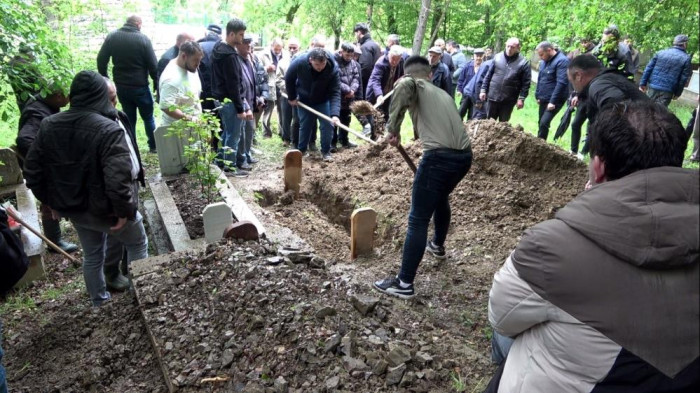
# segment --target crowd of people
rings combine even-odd
[[[132,15],[122,27],[107,36],[97,56],[97,71],[82,71],[75,76],[67,97],[59,90],[45,97],[17,95],[22,111],[17,142],[26,184],[41,202],[44,228],[66,252],[78,247],[62,240],[57,219],[68,218],[76,229],[83,253],[83,275],[92,305],[99,306],[110,300],[110,290],[125,290],[131,285],[120,263],[148,257],[147,239],[138,206],[138,188],[144,185],[144,172],[135,132],[138,112],[145,125],[149,151],[156,151],[154,104],[160,105],[162,126],[182,120],[195,121],[205,110],[217,113],[221,121],[217,165],[242,177],[257,163],[253,142],[259,125],[265,138],[277,134],[286,146],[300,150],[306,158],[320,150],[320,159],[331,162],[336,151],[356,147],[339,125],[349,125],[353,116],[350,105],[364,99],[377,106],[386,123],[386,142],[400,145],[401,126],[407,111],[412,116],[414,137],[422,141],[423,154],[414,177],[410,210],[399,273],[371,283],[381,293],[409,299],[416,295],[414,283],[425,252],[444,261],[450,254],[445,245],[451,222],[449,196],[470,170],[474,156],[462,120],[490,118],[507,122],[515,108],[523,109],[531,84],[532,69],[517,37],[509,38],[502,53],[476,47],[470,60],[455,41],[437,39],[425,57],[408,55],[396,34],[388,35],[384,49],[373,40],[367,23],[354,25],[355,39],[330,52],[322,37],[314,37],[306,51],[296,38],[272,40],[269,47],[255,53],[256,40],[242,19],[232,18],[224,28],[209,24],[206,35],[197,41],[187,33],[178,34],[174,45],[157,61],[150,41],[141,31],[142,19]],[[671,48],[658,52],[645,68],[638,85],[634,82],[639,54],[613,24],[605,29],[597,46],[590,38],[581,39],[581,48],[567,55],[551,41],[540,42],[534,49],[540,59],[535,96],[539,109],[538,137],[547,140],[552,120],[565,105],[577,109],[572,126],[572,153],[577,154],[582,124],[588,119],[589,131],[583,151],[590,153],[589,181],[584,192],[550,219],[527,230],[494,279],[487,312],[494,330],[493,359],[500,366],[486,391],[491,392],[534,391],[599,392],[691,392],[700,387],[699,332],[700,202],[697,170],[681,169],[690,134],[667,108],[690,80],[690,58],[686,52],[688,36],[676,35]],[[0,256],[22,261],[21,253],[3,225],[5,217],[0,213]],[[356,116],[366,137],[381,138],[374,116]],[[10,289],[16,275],[3,274],[2,291]],[[697,160],[698,119],[689,126],[697,143],[692,159]],[[277,131],[270,119],[277,113]],[[5,387],[0,366],[0,391]],[[112,80],[106,71],[112,61]],[[428,241],[431,220],[434,234]]]

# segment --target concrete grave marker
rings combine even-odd
[[[377,214],[372,208],[361,208],[355,210],[351,216],[351,259],[355,260],[358,256],[371,253],[373,250],[374,232],[376,225]]]
[[[14,151],[8,148],[2,148],[0,151],[0,172],[0,185],[5,186],[19,184],[23,182],[22,174]]]
[[[212,204],[206,206],[203,212],[205,238],[207,243],[211,243],[217,241],[222,238],[225,230],[227,228],[233,223],[231,208],[225,202],[220,202]]]
[[[187,164],[187,160],[184,156],[184,146],[188,144],[188,135],[183,135],[180,139],[174,135],[168,136],[169,127],[158,127],[154,132],[161,174],[165,176],[175,175],[181,173]]]
[[[302,152],[298,150],[290,150],[285,153],[284,160],[284,192],[291,190],[295,192],[295,196],[298,196],[300,189],[300,185],[302,178]]]

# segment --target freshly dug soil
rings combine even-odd
[[[184,222],[189,235],[191,239],[196,239],[204,237],[204,226],[202,212],[207,205],[219,201],[216,200],[209,202],[203,194],[199,182],[195,179],[188,175],[181,175],[175,180],[170,180],[166,182],[170,190],[176,205]],[[216,193],[217,197],[220,194]]]
[[[2,347],[6,351],[2,361],[6,369],[10,391],[17,393],[58,392],[166,392],[166,386],[133,295],[113,293],[113,301],[100,308],[92,308],[85,290],[80,267],[55,254],[47,254],[45,261],[49,280],[36,282],[33,287],[22,291],[28,304],[33,305],[8,311],[0,317],[4,325]]]

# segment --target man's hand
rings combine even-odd
[[[350,91],[350,92],[346,94],[346,98],[354,98],[354,91]]]
[[[335,116],[333,116],[332,118],[331,116],[332,124],[337,127],[340,123],[341,125],[339,118]]]
[[[648,92],[647,91],[647,87],[645,86],[639,86],[639,90],[644,93]]]
[[[127,221],[127,218],[125,217],[120,217],[117,219],[117,223],[114,226],[110,227],[110,230],[114,232],[118,231],[124,227]]]
[[[242,113],[237,113],[237,118],[239,118],[241,120],[245,120],[246,118],[246,112],[240,112]]]
[[[247,110],[249,111],[245,112],[245,119],[248,120],[254,120],[254,116],[252,110]]]
[[[536,100],[536,101],[539,106],[541,104],[541,100],[539,99]]]
[[[577,107],[579,102],[579,98],[576,96],[571,99],[571,106],[573,107]]]
[[[276,66],[273,64],[271,64],[267,66],[267,72],[274,72],[276,70]]]
[[[546,110],[549,111],[555,111],[553,110],[557,107],[552,103],[549,103],[547,106]]]
[[[398,135],[390,133],[386,138],[387,142],[391,145],[393,146],[397,146],[399,143]]]
[[[516,105],[517,109],[519,110],[523,108],[524,106],[524,100],[522,99],[518,99]]]
[[[51,215],[54,220],[60,220],[61,218],[60,214],[56,211],[54,209],[50,208],[51,210]]]
[[[377,106],[382,105],[385,99],[386,98],[382,95],[381,94],[378,98],[377,96],[376,104]]]
[[[486,101],[487,96],[485,92],[484,94],[483,92],[479,94],[479,100],[482,101]]]
[[[288,100],[288,104],[292,106],[297,106],[298,102],[298,100]]]

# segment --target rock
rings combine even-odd
[[[353,357],[346,356],[344,357],[343,358],[343,363],[345,367],[346,371],[351,372],[355,370],[367,370],[368,366],[361,360]]]
[[[255,315],[252,319],[249,326],[249,330],[255,330],[260,329],[264,327],[264,320],[261,316],[257,315]]]
[[[274,389],[276,393],[287,393],[289,389],[289,385],[287,381],[281,376],[279,376],[279,377],[275,379],[273,386]]]
[[[424,352],[419,351],[415,353],[414,359],[417,363],[421,365],[425,365],[433,360],[432,356]]]
[[[379,337],[374,335],[370,335],[368,338],[369,343],[373,344],[374,345],[381,345],[384,343],[382,339]]]
[[[405,373],[399,384],[399,387],[404,387],[412,385],[416,380],[416,376],[415,376],[414,372],[410,371],[406,372]]]
[[[173,343],[171,342],[166,342],[165,345],[165,350],[167,351],[171,351],[173,348]]]
[[[388,365],[388,364],[385,360],[381,359],[380,359],[375,362],[375,363],[372,369],[372,373],[375,375],[381,375],[385,373],[387,369]]]
[[[424,378],[427,380],[432,381],[436,379],[437,373],[432,369],[425,369],[421,371],[424,373]]]
[[[291,205],[294,201],[294,195],[295,195],[294,191],[290,190],[281,195],[279,199],[279,203],[282,205]]]
[[[359,295],[353,295],[350,297],[350,301],[353,306],[361,315],[365,316],[373,310],[379,302],[379,299],[374,297]]]
[[[333,284],[329,281],[326,281],[322,283],[322,288],[325,289],[329,289],[331,288],[331,284]]]
[[[229,348],[230,349],[225,349],[222,355],[221,362],[221,368],[224,368],[230,366],[234,359],[234,355],[232,350]]]
[[[325,381],[325,385],[327,390],[330,391],[337,389],[340,383],[340,377],[338,376],[334,376],[330,378],[329,378]]]
[[[308,263],[314,257],[310,252],[303,251],[296,249],[283,247],[283,248],[278,249],[277,254],[282,257],[287,258],[292,261],[290,262],[297,263]]]
[[[324,306],[317,310],[317,311],[315,315],[317,319],[321,319],[321,320],[328,316],[333,316],[337,315],[337,312],[335,308],[327,306]]]
[[[341,340],[340,335],[336,334],[334,334],[334,335],[327,339],[324,346],[324,352],[328,353],[329,352],[335,352],[336,350],[339,346],[341,342]]]
[[[277,257],[271,257],[267,258],[267,264],[270,265],[278,265],[284,262],[284,258],[279,256],[275,256]]]
[[[396,345],[393,349],[392,348],[386,356],[386,359],[391,366],[394,367],[411,360],[410,352],[406,348],[399,345]]]
[[[343,337],[341,341],[341,350],[345,355],[350,356],[355,356],[356,349],[355,338],[355,332],[350,332]]]
[[[386,384],[389,386],[393,385],[397,385],[400,383],[403,376],[405,372],[407,367],[405,363],[399,365],[388,369],[386,379]]]
[[[245,393],[265,393],[265,390],[263,386],[256,382],[251,382],[253,383],[248,383],[245,387],[242,392]]]
[[[325,260],[317,256],[314,256],[308,263],[309,267],[314,268],[321,268],[325,267]]]

